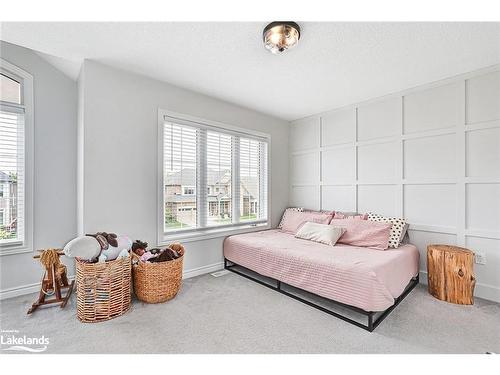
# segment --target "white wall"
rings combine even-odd
[[[144,239],[152,245],[156,245],[157,191],[157,118],[158,108],[265,132],[271,134],[271,215],[273,224],[277,225],[280,216],[288,203],[288,123],[256,112],[158,81],[112,68],[93,61],[85,61],[79,82],[83,97],[79,99],[84,111],[79,115],[83,125],[79,132],[83,137],[83,151],[79,165],[83,170],[80,197],[83,201],[79,215],[82,232],[111,231],[130,235],[134,239]],[[188,243],[184,269],[192,274],[221,267],[223,237]]]
[[[75,82],[56,69],[31,50],[0,41],[0,53],[2,58],[28,72],[34,76],[34,146],[35,150],[34,183],[34,249],[62,246],[76,235],[76,131],[77,87]],[[22,292],[36,291],[42,274],[42,269],[38,262],[32,258],[33,253],[16,254],[0,256],[0,297],[4,298]],[[68,262],[70,268],[68,273],[73,274],[72,263]]]
[[[421,255],[420,269],[423,274],[421,280],[426,281],[426,245],[433,243],[457,244],[485,254],[487,259],[486,265],[475,265],[477,280],[476,295],[500,302],[500,179],[500,72],[498,66],[379,98],[292,122],[290,134],[290,204],[315,209],[329,209],[366,212],[370,211],[392,216],[405,217],[409,220],[411,241],[418,247]]]

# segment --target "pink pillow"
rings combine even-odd
[[[311,212],[322,213],[328,214],[333,216],[335,213],[335,211],[331,210],[325,210],[315,211],[317,210],[304,209],[303,211],[307,212]]]
[[[363,220],[367,220],[368,218],[368,214],[364,214],[350,215],[345,214],[341,212],[335,212],[333,219],[350,219]]]
[[[296,234],[302,225],[307,222],[312,222],[322,224],[329,224],[333,216],[329,213],[324,213],[312,211],[306,211],[302,212],[294,211],[289,211],[285,217],[282,227],[282,230],[286,232]]]
[[[332,219],[330,225],[346,229],[346,231],[339,239],[337,243],[347,244],[348,245],[373,248],[380,250],[384,250],[388,248],[392,224],[390,223],[374,222],[366,220],[354,220]]]

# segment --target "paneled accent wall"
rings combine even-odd
[[[433,243],[457,244],[485,254],[486,265],[475,264],[477,279],[476,295],[500,302],[500,66],[490,68],[332,111],[323,113],[292,122],[290,136],[290,205],[316,209],[370,212],[407,218],[410,224],[410,240],[420,249],[422,280],[426,282],[426,245]]]

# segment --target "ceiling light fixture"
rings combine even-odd
[[[269,24],[264,28],[263,35],[263,39],[266,49],[267,49],[274,54],[282,53],[295,46],[300,38],[300,28],[297,23],[289,21],[276,21]]]

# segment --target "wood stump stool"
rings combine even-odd
[[[460,247],[445,245],[428,245],[427,250],[428,290],[431,295],[438,299],[452,303],[460,304],[473,305],[473,294],[476,280],[473,270],[474,253],[470,250]]]

